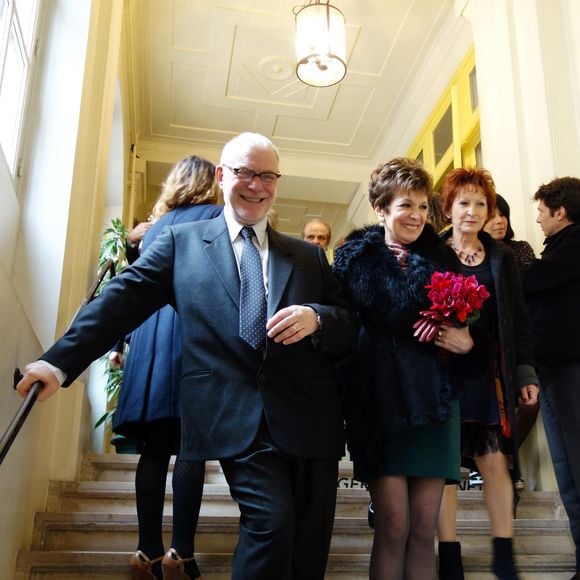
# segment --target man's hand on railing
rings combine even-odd
[[[48,398],[60,388],[60,383],[57,377],[43,361],[37,361],[26,365],[23,376],[16,386],[18,392],[24,399],[36,381],[43,382],[43,387],[39,392],[37,400],[42,401]]]

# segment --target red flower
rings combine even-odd
[[[440,315],[443,320],[451,322],[457,326],[463,326],[475,322],[479,317],[480,311],[485,301],[490,295],[485,286],[479,284],[475,276],[466,276],[447,271],[448,272],[434,272],[431,279],[431,283],[425,286],[428,290],[428,297],[432,302],[428,312]],[[430,316],[434,318],[439,318],[439,316]]]
[[[432,303],[429,309],[420,312],[421,318],[412,326],[415,330],[414,336],[421,342],[427,342],[433,340],[441,324],[451,324],[458,327],[466,326],[474,322],[479,318],[481,309],[485,301],[490,295],[485,286],[479,284],[475,276],[466,276],[447,271],[445,272],[434,272],[431,278],[431,283],[425,286],[428,290],[428,297]]]

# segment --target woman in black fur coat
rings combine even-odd
[[[446,328],[444,341],[441,332],[433,334],[431,327],[423,334],[414,330],[421,312],[430,306],[425,287],[434,271],[459,271],[461,266],[454,253],[426,223],[432,188],[431,178],[419,163],[411,159],[397,158],[378,167],[371,175],[368,198],[381,224],[353,232],[335,252],[334,268],[361,320],[361,330],[356,355],[350,368],[345,404],[349,445],[357,479],[368,483],[375,512],[375,532],[370,568],[370,579],[435,578],[434,534],[445,479],[459,481],[459,419],[456,389],[462,376],[461,361],[474,345],[469,328]]]

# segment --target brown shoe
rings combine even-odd
[[[152,579],[157,580],[157,578],[153,572],[153,565],[158,562],[162,561],[163,555],[157,558],[152,560],[143,552],[141,550],[137,550],[131,557],[130,561],[131,575],[132,580],[150,580]]]
[[[203,580],[193,556],[189,558],[181,558],[178,553],[174,548],[170,548],[162,560],[163,580]]]

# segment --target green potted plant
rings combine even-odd
[[[126,246],[128,230],[121,220],[117,218],[113,218],[108,226],[104,229],[99,254],[99,271],[111,260],[112,268],[97,288],[96,295],[100,292],[104,286],[114,275],[122,270],[127,265]],[[123,368],[112,366],[107,353],[100,360],[105,366],[105,372],[106,381],[104,386],[106,398],[106,410],[94,425],[95,429],[104,424],[106,430],[110,431],[123,378]],[[135,446],[134,442],[120,435],[113,435],[110,440],[118,452],[135,452]],[[124,356],[126,356],[128,348],[124,342]]]

